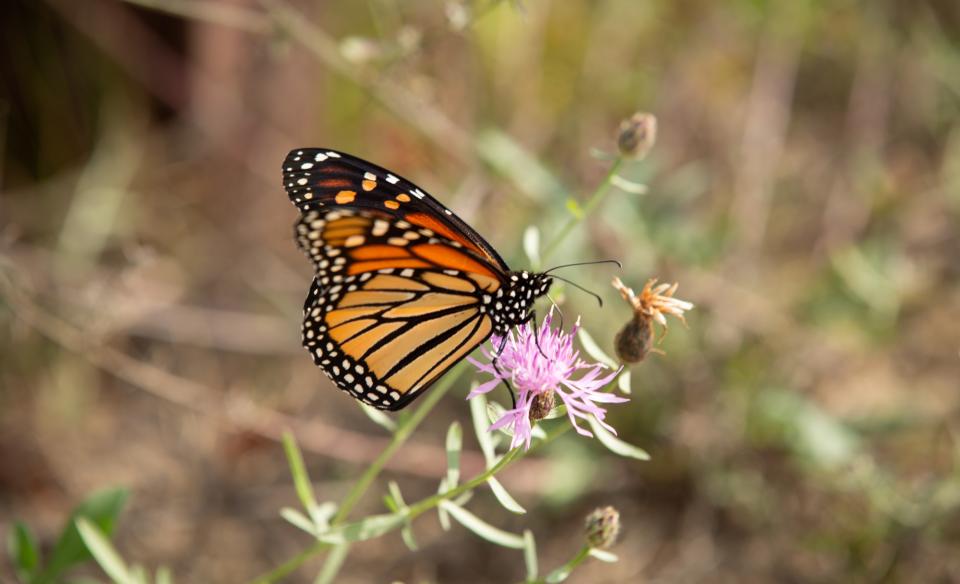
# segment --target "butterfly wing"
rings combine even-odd
[[[284,164],[287,192],[303,213],[296,227],[297,241],[315,264],[316,274],[304,308],[303,343],[313,358],[339,388],[380,409],[396,410],[404,407],[456,363],[489,337],[494,325],[488,310],[502,289],[506,273],[501,259],[472,229],[462,230],[451,219],[441,220],[433,206],[442,209],[441,205],[409,182],[351,156],[343,165],[346,154],[305,149],[292,152]],[[286,170],[310,156],[313,166],[295,172]],[[441,211],[447,218],[460,219]]]
[[[284,186],[292,202],[303,211],[331,206],[341,209],[369,210],[400,218],[420,228],[427,229],[448,240],[456,243],[482,258],[502,274],[510,269],[489,243],[467,224],[439,202],[412,182],[383,168],[348,154],[329,149],[305,148],[290,151],[283,164]]]

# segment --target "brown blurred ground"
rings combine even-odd
[[[960,581],[960,473],[957,441],[960,368],[960,10],[955,2],[548,1],[473,3],[477,16],[463,31],[452,25],[460,2],[419,1],[167,3],[170,14],[115,0],[15,2],[0,7],[0,143],[3,148],[0,255],[0,526],[22,518],[49,544],[72,506],[95,488],[126,485],[133,496],[115,539],[125,558],[171,567],[181,583],[247,580],[309,544],[276,511],[297,501],[276,438],[285,426],[296,427],[322,498],[337,500],[386,442],[386,435],[323,378],[298,346],[299,310],[311,274],[289,237],[295,214],[279,186],[279,163],[294,146],[329,146],[356,153],[414,179],[479,228],[518,268],[527,266],[519,241],[529,223],[551,235],[564,221],[566,198],[583,199],[606,169],[590,148],[610,150],[618,121],[640,108],[659,116],[660,139],[650,159],[622,173],[651,187],[646,195],[615,193],[554,261],[618,257],[626,266],[621,278],[636,287],[653,274],[680,283],[679,296],[697,303],[687,329],[672,327],[663,357],[652,357],[634,371],[634,400],[613,416],[622,437],[651,451],[651,463],[628,462],[573,436],[509,471],[504,481],[531,513],[517,518],[480,495],[470,507],[504,529],[535,531],[544,567],[562,564],[578,547],[583,516],[595,505],[615,504],[625,524],[618,565],[590,564],[571,579],[576,582]],[[415,523],[421,551],[409,553],[396,534],[354,547],[341,582],[512,582],[523,577],[520,554],[491,546],[458,526],[447,534],[427,515]],[[452,419],[468,422],[465,378],[387,469],[410,500],[433,493],[444,468],[443,433]],[[609,300],[602,312],[572,291],[564,304],[606,348],[627,314],[599,268],[576,273]],[[380,512],[379,496],[371,492],[362,511]],[[466,471],[481,464],[470,439]],[[315,563],[294,581],[313,581]]]

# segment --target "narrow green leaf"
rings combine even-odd
[[[598,440],[607,448],[618,455],[645,461],[650,459],[649,454],[640,448],[622,441],[603,427],[590,415],[588,421],[592,431]]]
[[[350,548],[350,544],[341,544],[333,547],[327,555],[326,559],[323,566],[314,581],[314,584],[330,584],[334,582],[348,554]]]
[[[531,530],[525,530],[523,534],[524,544],[524,557],[528,581],[536,581],[538,574],[538,560],[535,539]]]
[[[527,512],[508,492],[496,478],[491,476],[487,481],[494,495],[504,508],[516,514],[523,514]]]
[[[292,433],[288,431],[283,433],[283,447],[287,458],[297,495],[307,513],[316,521],[315,515],[317,506],[311,481],[305,467],[304,461],[300,450]]]
[[[455,504],[462,507],[466,505],[473,497],[474,491],[470,490],[460,494],[459,496],[450,500]]]
[[[40,552],[35,539],[25,523],[18,521],[11,526],[8,536],[8,550],[9,556],[20,580],[29,581],[36,572],[40,562]]]
[[[449,531],[451,527],[449,515],[443,507],[438,505],[437,508],[438,518],[441,526],[444,531]],[[443,494],[448,490],[445,476],[440,482],[438,489],[438,494]]]
[[[137,564],[133,564],[129,569],[129,574],[128,581],[132,584],[150,584],[148,574],[145,568],[141,565]]]
[[[613,175],[610,179],[610,184],[615,187],[627,193],[641,195],[647,193],[649,189],[647,185],[626,179],[618,175]]]
[[[542,419],[544,420],[548,420],[565,417],[567,416],[567,410],[566,405],[562,404],[555,407]]]
[[[590,548],[589,555],[601,561],[609,563],[614,563],[619,560],[618,556],[612,553],[607,551],[594,548]]]
[[[631,373],[629,369],[625,369],[620,375],[617,380],[618,387],[621,393],[628,395],[632,394],[631,381]]]
[[[406,520],[405,514],[383,514],[370,516],[358,521],[334,527],[319,537],[321,541],[333,544],[338,544],[369,540],[389,532],[403,525]]]
[[[84,517],[79,517],[75,522],[78,534],[89,551],[100,566],[113,582],[120,584],[133,584],[134,580],[126,565],[106,536],[93,522]]]
[[[296,527],[315,537],[319,534],[317,527],[313,521],[298,510],[290,507],[285,507],[280,510],[281,517]]]
[[[398,485],[395,481],[388,481],[388,490],[390,495],[397,505],[398,509],[406,509],[406,504]]]
[[[76,520],[81,517],[85,517],[102,532],[108,536],[112,533],[118,517],[129,494],[125,489],[109,489],[94,493],[74,509],[50,556],[50,560],[37,578],[41,582],[58,580],[59,575],[69,567],[92,558],[77,528]]]
[[[173,579],[171,570],[167,566],[162,566],[157,569],[155,579],[155,584],[173,584]]]
[[[397,425],[395,421],[382,411],[372,407],[357,400],[354,400],[368,417],[375,423],[386,430],[391,433],[395,432]]]
[[[464,508],[449,501],[441,501],[440,505],[454,518],[465,527],[480,537],[494,544],[514,549],[523,549],[525,545],[524,539],[520,536],[497,528],[487,523]]]
[[[554,570],[545,577],[545,582],[549,584],[554,584],[565,581],[568,578],[572,571],[572,567],[564,565]]]
[[[407,523],[401,530],[401,537],[407,547],[411,551],[418,551],[419,548],[413,533],[411,524]]]
[[[458,485],[460,476],[460,454],[462,446],[462,431],[459,422],[453,421],[449,427],[446,438],[447,466],[447,480],[448,488],[454,488]]]
[[[538,439],[546,439],[547,435],[545,431],[539,423],[535,423],[531,428],[531,433],[530,431],[532,437]]]
[[[599,346],[590,334],[583,328],[578,329],[578,337],[585,352],[597,361],[605,365],[614,369],[618,369],[619,367],[614,359],[607,355]]]
[[[487,419],[486,397],[481,394],[469,400],[469,404],[473,423],[479,446],[484,456],[488,470],[494,464],[493,459],[495,455],[495,445],[493,440],[493,436],[489,431],[490,422]]]

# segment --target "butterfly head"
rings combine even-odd
[[[547,274],[524,271],[509,272],[506,284],[497,293],[495,308],[492,312],[495,323],[495,331],[502,334],[512,327],[528,322],[535,300],[547,293],[552,285],[552,278]]]

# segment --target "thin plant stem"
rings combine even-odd
[[[424,397],[424,401],[414,413],[399,424],[394,433],[393,438],[388,445],[366,470],[350,490],[340,506],[332,521],[334,526],[344,521],[362,496],[382,470],[385,464],[407,440],[416,428],[426,417],[443,396],[447,393],[467,365],[464,361],[457,365],[429,392]]]
[[[443,396],[447,393],[467,365],[464,361],[455,366],[426,394],[418,408],[408,417],[402,420],[398,425],[389,444],[371,464],[348,492],[331,522],[332,527],[344,521],[396,451],[406,442],[416,428],[427,416]],[[272,570],[251,581],[251,584],[266,584],[274,582],[288,575],[309,560],[332,546],[328,543],[318,541],[305,550],[297,554]]]
[[[583,206],[581,213],[571,216],[544,248],[541,257],[543,262],[556,250],[576,226],[586,219],[599,205],[613,185],[612,181],[623,162],[623,157],[617,157],[612,163],[606,175]]]
[[[589,545],[584,545],[575,556],[560,568],[551,573],[561,572],[569,574],[587,558],[591,549]],[[540,584],[547,581],[540,578],[540,580],[534,580],[528,584]]]
[[[511,464],[551,442],[566,432],[572,427],[568,424],[559,424],[548,432],[546,438],[538,442],[529,450],[525,451],[518,447],[506,453],[495,465],[479,474],[457,487],[439,494],[435,494],[408,507],[406,511],[407,519],[411,520],[436,507],[443,501],[453,499],[481,485]],[[273,584],[288,575],[305,563],[334,545],[323,541],[317,541],[306,549],[292,557],[279,566],[255,579],[249,584]]]

